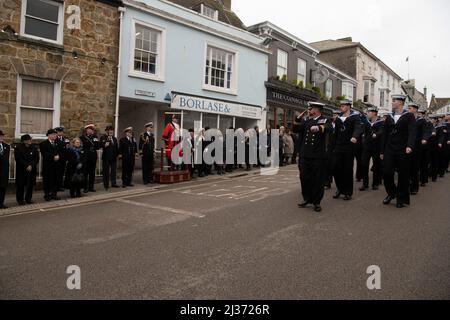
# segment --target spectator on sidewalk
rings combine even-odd
[[[119,154],[119,144],[118,140],[114,135],[114,129],[112,126],[108,126],[105,130],[105,135],[101,136],[100,141],[102,152],[103,183],[105,190],[108,190],[110,186],[111,181],[111,188],[118,188],[117,181],[117,158]]]
[[[6,189],[8,185],[9,177],[9,162],[10,150],[10,146],[4,142],[5,134],[0,129],[0,209],[5,209],[7,208],[4,204]]]
[[[137,145],[134,137],[133,136],[133,127],[129,127],[124,130],[125,136],[120,139],[119,148],[119,153],[122,159],[122,187],[125,188],[129,186],[133,188],[132,180],[135,163],[136,156],[138,155]]]
[[[145,131],[140,135],[139,144],[139,152],[142,157],[142,174],[144,186],[150,183],[153,183],[154,163],[154,157],[155,141],[153,124],[154,123],[150,122],[145,125]]]
[[[83,188],[85,184],[84,166],[86,165],[86,154],[82,147],[81,141],[79,138],[75,138],[70,145],[67,150],[67,158],[68,162],[67,167],[67,174],[69,178],[70,183],[69,184],[70,194],[71,198],[81,197],[81,188]]]
[[[285,133],[283,136],[283,141],[284,159],[284,163],[287,165],[291,164],[294,152],[294,142],[291,133],[289,129],[286,129]]]
[[[26,134],[21,137],[21,143],[15,149],[14,153],[15,153],[16,169],[15,173],[16,187],[16,200],[19,205],[32,204],[33,190],[36,184],[37,168],[39,161],[39,152],[36,146],[32,144],[32,139],[30,135]]]
[[[42,170],[42,174],[44,193],[44,198],[46,201],[55,200],[60,200],[57,196],[58,188],[57,189],[58,179],[58,172],[60,157],[59,150],[56,143],[57,133],[55,129],[49,129],[46,134],[48,139],[40,143],[39,147],[42,157],[42,161],[43,165]]]

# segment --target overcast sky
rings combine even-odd
[[[421,92],[424,86],[428,86],[428,99],[433,92],[438,97],[450,97],[450,1],[446,0],[322,0],[315,1],[307,0],[232,0],[233,9],[247,26],[268,20],[305,41],[311,42],[329,39],[336,39],[351,36],[353,40],[360,42],[404,79],[408,78],[408,65],[406,61],[407,56],[410,60],[410,78],[416,79],[416,86]]]

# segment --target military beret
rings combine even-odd
[[[21,136],[21,142],[23,142],[31,140],[32,138],[29,134],[25,134]]]
[[[396,94],[392,95],[392,100],[400,100],[405,101],[407,97],[406,95],[400,94]]]
[[[49,129],[46,134],[48,136],[51,134],[55,134],[58,132],[54,129]]]

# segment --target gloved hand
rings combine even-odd
[[[82,168],[82,164],[80,163],[79,163],[76,168],[79,170]]]

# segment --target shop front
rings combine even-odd
[[[217,100],[211,98],[177,92],[172,92],[172,101],[170,107],[165,113],[167,115],[178,114],[180,120],[181,128],[188,130],[195,129],[195,123],[198,123],[199,128],[204,128],[219,129],[224,135],[227,129],[232,128],[236,129],[241,128],[245,130],[252,128],[260,124],[262,117],[262,110],[261,106],[252,105],[222,100]],[[170,117],[165,117],[165,122],[169,121]]]

